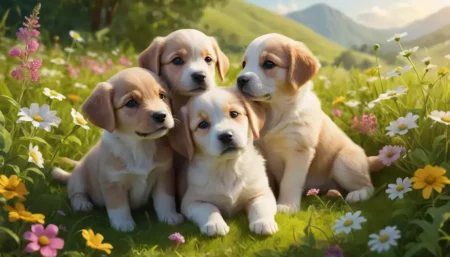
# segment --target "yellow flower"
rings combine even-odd
[[[344,96],[340,96],[336,98],[332,103],[333,106],[339,103],[343,103],[345,101],[345,97]]]
[[[71,102],[76,103],[80,101],[80,97],[78,95],[70,94],[68,95],[67,96],[67,97]]]
[[[444,76],[449,73],[449,69],[446,67],[443,67],[439,68],[437,72],[438,76]]]
[[[450,184],[450,180],[445,176],[446,170],[440,167],[436,166],[426,165],[423,169],[419,169],[415,172],[414,176],[411,180],[413,183],[412,187],[415,189],[423,189],[422,194],[424,199],[429,199],[431,195],[433,189],[439,193],[440,193],[445,186],[444,184]]]
[[[91,248],[94,249],[103,251],[107,253],[107,254],[111,254],[111,249],[113,249],[113,245],[106,243],[102,243],[102,242],[104,238],[100,233],[94,234],[93,230],[92,229],[88,229],[88,230],[83,229],[82,231],[82,235],[83,237],[86,241],[86,245]]]
[[[0,193],[3,194],[6,199],[9,200],[15,197],[17,197],[20,201],[24,201],[25,200],[24,196],[29,194],[24,184],[21,180],[17,175],[13,175],[9,177],[9,178],[4,175],[0,175]]]
[[[369,69],[368,69],[364,71],[366,75],[371,77],[379,75],[378,74],[378,69],[376,68],[371,68]]]
[[[6,205],[4,207],[5,210],[9,212],[8,218],[9,217],[9,222],[14,222],[18,220],[22,220],[26,222],[35,223],[39,223],[44,224],[45,222],[45,216],[41,214],[33,214],[30,212],[26,211],[24,205],[21,203],[16,203],[14,207],[14,208],[10,206]]]

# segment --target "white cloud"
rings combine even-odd
[[[375,6],[366,11],[360,13],[357,18],[359,22],[367,26],[377,28],[388,28],[405,26],[409,23],[414,21],[422,17],[423,12],[421,12],[409,3],[403,2],[398,2],[390,8],[382,8],[378,6]]]
[[[300,9],[299,5],[294,3],[284,4],[279,3],[279,4],[276,5],[273,10],[276,13],[282,15],[284,15],[290,12],[296,11]]]

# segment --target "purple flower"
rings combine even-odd
[[[28,49],[30,52],[30,53],[34,52],[38,49],[39,45],[39,43],[35,40],[31,40],[28,44]]]
[[[185,239],[184,238],[180,233],[177,232],[173,234],[168,237],[168,238],[176,244],[176,246],[178,246],[183,243],[185,243]]]
[[[333,109],[332,111],[333,115],[337,117],[341,117],[342,115],[342,111],[339,109]]]
[[[320,190],[318,189],[313,189],[315,188],[311,189],[307,192],[307,196],[314,195],[318,195]]]
[[[17,48],[14,48],[10,50],[10,53],[9,51],[10,56],[14,57],[21,56],[19,55],[23,52],[21,50]]]
[[[386,166],[390,166],[393,162],[397,161],[400,157],[402,152],[404,152],[407,150],[403,147],[401,146],[397,146],[385,145],[379,152],[379,157],[382,163],[386,165]]]
[[[324,255],[326,257],[344,257],[344,256],[343,252],[339,246],[331,246],[325,250]]]
[[[31,227],[31,232],[25,232],[23,236],[27,240],[31,242],[26,246],[25,250],[27,253],[31,253],[35,252],[40,251],[41,256],[46,257],[57,257],[57,250],[64,248],[64,240],[55,236],[58,234],[58,228],[55,224],[50,224],[44,229],[43,225],[39,224],[33,224]]]

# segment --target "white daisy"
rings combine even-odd
[[[404,33],[396,34],[392,37],[388,39],[387,38],[387,42],[390,42],[395,40],[396,41],[400,41],[400,39],[406,36],[407,36],[408,33],[406,32],[402,32]]]
[[[378,80],[378,77],[373,76],[375,77],[370,77],[366,79],[366,82],[371,83],[372,83]]]
[[[338,234],[342,232],[348,234],[350,233],[352,229],[357,230],[361,229],[361,223],[368,221],[363,217],[360,216],[361,212],[362,211],[358,211],[353,214],[350,212],[346,213],[345,215],[340,218],[336,220],[335,224],[333,227],[335,234]]]
[[[379,95],[378,98],[368,103],[368,107],[371,108],[373,108],[374,107],[376,103],[380,102],[381,100],[385,100],[395,98],[406,94],[407,88],[408,87],[403,86],[399,86],[399,87],[392,90],[388,90],[384,93]]]
[[[50,90],[49,88],[44,88],[44,92],[43,90],[44,95],[48,96],[51,99],[56,99],[60,101],[67,98],[65,96],[59,93],[54,90]]]
[[[448,55],[445,56],[446,59],[450,59],[450,54]]]
[[[416,52],[419,48],[420,47],[417,46],[413,47],[413,48],[402,51],[399,54],[399,56],[409,57],[413,54],[412,53]]]
[[[402,180],[401,178],[397,178],[396,183],[397,184],[390,184],[389,183],[387,191],[385,192],[389,194],[388,198],[393,200],[397,198],[402,199],[405,193],[412,191],[411,186],[411,181],[409,178],[405,178]]]
[[[33,126],[42,129],[47,130],[45,131],[50,132],[52,126],[57,127],[62,120],[56,116],[56,111],[50,111],[49,105],[45,104],[40,107],[37,103],[32,103],[30,108],[25,107],[21,108],[21,110],[18,114],[19,117],[16,122],[18,123],[25,122],[31,122]]]
[[[85,89],[88,87],[85,85],[77,82],[73,85],[77,88],[80,88]]]
[[[65,63],[64,59],[58,57],[58,58],[53,59],[49,62],[60,65],[64,65]]]
[[[354,100],[349,100],[351,101],[346,101],[345,104],[346,105],[350,107],[356,107],[361,104],[359,103],[361,102]]]
[[[64,76],[60,71],[56,70],[52,70],[45,68],[43,68],[40,72],[42,76],[56,77],[57,76],[61,77]]]
[[[78,32],[71,30],[69,33],[71,37],[75,40],[79,42],[83,42],[84,40]]]
[[[436,67],[438,66],[433,64],[429,64],[423,69],[428,72],[430,70],[438,68]]]
[[[429,118],[435,121],[446,125],[450,125],[450,111],[447,112],[435,110],[433,111],[432,111],[430,115],[428,115]]]
[[[386,129],[389,131],[385,135],[393,136],[397,134],[402,135],[406,134],[409,130],[409,129],[418,128],[418,126],[416,122],[419,117],[418,115],[413,115],[412,113],[408,113],[405,117],[401,117],[399,118],[395,121],[391,122],[389,126]]]
[[[71,114],[73,118],[73,122],[77,125],[78,125],[87,130],[91,129],[87,126],[87,122],[83,116],[83,115],[78,112],[74,109],[72,108]]]
[[[43,168],[44,166],[43,167],[44,160],[42,154],[39,150],[38,146],[33,146],[30,142],[29,147],[29,153],[28,162],[30,162],[36,164],[39,168]]]
[[[410,65],[409,65],[402,67],[398,67],[394,70],[387,73],[385,78],[387,79],[398,76],[403,74],[412,68],[412,66]]]
[[[120,50],[121,49],[117,48],[116,49],[112,51],[112,54],[117,56],[120,52]]]
[[[379,234],[372,234],[368,237],[372,239],[368,242],[371,251],[375,251],[379,253],[384,252],[389,250],[391,246],[396,246],[397,244],[397,239],[401,238],[400,232],[397,228],[396,226],[387,226],[386,228],[381,230]]]
[[[75,52],[75,49],[70,47],[66,47],[65,49],[64,47],[64,51],[68,52],[66,53],[71,53]]]
[[[90,51],[88,51],[87,54],[88,56],[94,58],[98,56],[98,54],[94,52]]]
[[[430,64],[431,60],[431,57],[426,57],[422,59],[421,62],[425,64],[426,65]]]

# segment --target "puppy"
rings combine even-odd
[[[135,67],[123,70],[110,78],[108,82],[99,83],[81,108],[91,122],[104,130],[103,136],[100,142],[90,150],[87,154],[76,166],[72,174],[57,168],[53,171],[53,177],[57,180],[68,183],[68,196],[75,211],[90,211],[94,208],[92,202],[98,206],[106,206],[107,211],[112,227],[120,231],[132,231],[135,227],[135,223],[131,215],[130,208],[137,208],[146,204],[151,192],[153,199],[154,207],[159,220],[172,225],[183,221],[183,216],[176,212],[174,197],[174,181],[172,167],[172,152],[163,138],[174,125],[168,97],[161,81],[156,75],[144,69]]]
[[[268,169],[274,176],[279,187],[279,193],[277,201],[279,211],[285,213],[294,213],[299,211],[303,189],[314,188],[325,190],[336,187],[335,182],[349,192],[345,200],[355,202],[367,199],[373,194],[374,189],[370,177],[369,170],[375,171],[383,167],[377,157],[367,157],[363,149],[357,145],[322,111],[320,101],[312,91],[312,84],[309,80],[318,72],[320,65],[317,59],[304,44],[279,34],[269,34],[258,37],[250,43],[244,55],[242,65],[243,69],[237,79],[236,87],[245,97],[262,105],[266,108],[267,120],[261,132],[261,138],[260,142],[267,161]]]
[[[278,226],[274,219],[276,212],[276,200],[269,186],[265,170],[264,159],[256,150],[253,145],[253,138],[258,138],[264,119],[264,113],[257,112],[231,89],[215,88],[199,96],[193,97],[186,106],[181,108],[182,126],[174,128],[175,134],[179,140],[178,151],[184,156],[191,160],[188,170],[187,179],[188,183],[187,190],[182,200],[181,207],[182,213],[200,227],[202,233],[209,236],[224,235],[229,232],[229,228],[222,216],[230,216],[239,211],[245,209],[248,214],[250,230],[255,233],[268,235],[277,232]]]

